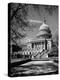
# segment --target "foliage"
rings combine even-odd
[[[58,47],[57,47],[55,42],[53,42],[52,45],[52,47],[49,53],[49,56],[57,57],[58,55]]]
[[[26,36],[25,31],[24,33],[25,27],[29,26],[28,25],[27,16],[28,9],[28,5],[24,4],[15,3],[11,3],[10,5],[9,3],[10,10],[10,14],[9,12],[10,16],[10,20],[11,34],[11,41],[12,39],[14,43],[17,43],[17,41],[15,40],[20,39]],[[20,30],[20,31],[17,30],[21,29]],[[21,31],[23,32],[20,32]]]

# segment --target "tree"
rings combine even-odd
[[[24,38],[26,35],[24,31],[25,31],[27,26],[28,26],[27,15],[28,9],[28,5],[24,4],[14,3],[10,3],[9,6],[10,10],[9,8],[10,12],[9,10],[10,14],[9,12],[10,20],[10,28],[11,32],[10,30],[11,38],[10,36],[11,39],[9,40],[11,40],[15,43],[17,44],[16,40],[19,39]],[[21,32],[17,30],[19,30],[20,28]]]

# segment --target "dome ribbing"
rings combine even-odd
[[[51,38],[52,36],[51,31],[48,25],[43,22],[44,23],[40,26],[39,30],[39,34],[38,32],[37,37],[38,37]]]

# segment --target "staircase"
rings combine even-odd
[[[39,58],[39,59],[44,57],[44,58],[48,56],[49,51],[47,50],[41,50],[43,51],[39,52],[35,55],[34,54],[34,58]]]

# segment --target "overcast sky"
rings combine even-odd
[[[52,15],[48,14],[47,10],[46,12],[44,8],[44,7],[40,5],[40,12],[38,14],[37,10],[36,10],[31,6],[29,7],[28,16],[29,17],[27,17],[30,22],[31,26],[33,23],[34,26],[32,31],[28,31],[26,32],[27,36],[26,35],[25,39],[21,40],[22,44],[24,42],[26,42],[32,39],[33,38],[35,38],[39,31],[39,27],[41,26],[44,19],[44,17],[45,17],[47,25],[49,25],[49,26],[51,30],[52,34],[56,33],[58,29],[58,10],[57,8],[55,12],[54,10]]]

